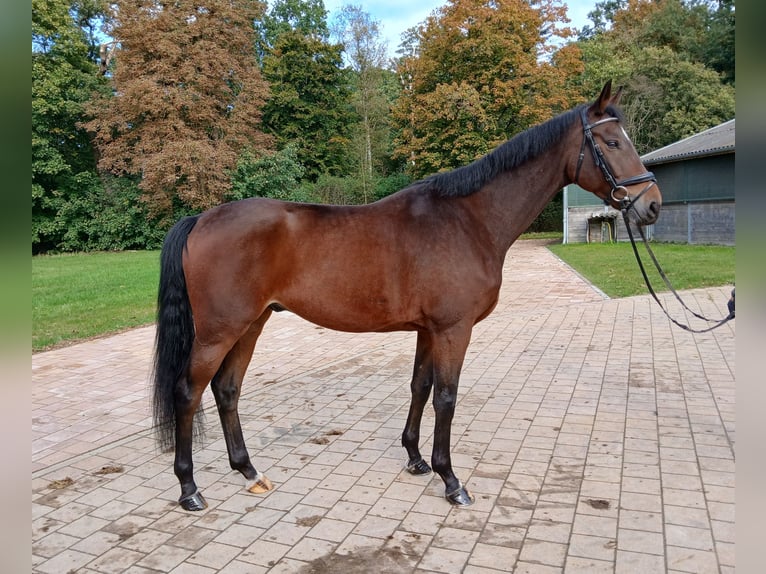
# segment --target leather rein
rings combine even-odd
[[[580,111],[584,134],[579,154],[574,183],[577,184],[585,153],[585,147],[587,142],[597,166],[602,172],[606,181],[611,187],[610,196],[613,201],[618,204],[630,239],[634,254],[649,292],[671,322],[685,330],[694,333],[703,333],[708,332],[722,325],[735,318],[735,313],[733,305],[728,316],[722,319],[709,319],[693,311],[686,305],[670,282],[651,249],[643,231],[643,226],[637,224],[636,228],[659,274],[666,286],[685,309],[696,317],[714,325],[703,329],[694,329],[670,316],[653,289],[639,254],[629,221],[629,210],[634,207],[636,201],[656,184],[656,176],[649,171],[618,181],[614,176],[599,145],[595,141],[592,132],[592,128],[610,121],[620,121],[615,117],[608,117],[597,121],[592,124],[588,124],[586,108],[584,106]],[[639,184],[649,182],[632,200],[626,186]],[[614,193],[621,190],[625,193],[621,198],[616,197]]]

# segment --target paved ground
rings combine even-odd
[[[216,414],[209,409],[207,441],[195,452],[196,479],[211,507],[201,513],[185,513],[175,503],[180,490],[172,471],[172,455],[157,451],[151,434],[148,381],[154,331],[151,327],[32,356],[33,571],[42,573],[143,572],[205,573],[530,572],[734,572],[734,443],[735,421],[734,328],[732,322],[711,334],[693,335],[671,326],[648,296],[609,301],[536,242],[519,242],[509,252],[501,301],[493,315],[476,327],[464,368],[453,430],[453,461],[458,475],[477,498],[472,508],[450,508],[438,476],[412,477],[402,470],[405,456],[399,442],[407,412],[415,335],[406,333],[358,335],[325,331],[286,313],[276,314],[265,329],[245,381],[240,409],[245,435],[255,465],[274,482],[276,489],[260,497],[244,492],[242,478],[230,470]],[[688,291],[685,295],[706,314],[722,315],[729,288]],[[429,408],[423,422],[423,453],[430,453],[433,418]],[[214,408],[208,390],[205,406]]]

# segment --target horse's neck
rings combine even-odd
[[[567,158],[556,149],[556,153],[548,153],[527,162],[521,166],[500,174],[477,193],[477,198],[482,204],[483,220],[499,254],[503,256],[515,239],[524,232],[556,194],[560,190],[568,183],[565,173]]]

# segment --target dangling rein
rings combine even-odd
[[[723,325],[729,321],[735,318],[734,299],[734,291],[732,291],[732,297],[729,302],[729,307],[730,311],[728,316],[722,319],[709,319],[693,311],[687,306],[673,287],[660,265],[651,249],[641,226],[636,226],[646,248],[660,276],[667,287],[686,310],[696,317],[709,323],[716,323],[708,328],[700,329],[694,329],[687,325],[682,323],[670,316],[668,312],[662,304],[652,287],[639,254],[631,228],[628,216],[628,211],[634,202],[622,202],[621,211],[634,253],[645,282],[651,295],[660,307],[666,316],[675,324],[685,330],[694,333],[703,333],[708,332]]]

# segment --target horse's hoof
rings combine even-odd
[[[407,463],[406,469],[410,474],[417,475],[423,475],[431,473],[431,467],[421,458],[418,460],[413,462],[411,461]]]
[[[179,499],[179,503],[184,510],[191,511],[200,511],[205,509],[208,505],[199,490],[196,490],[193,494]]]
[[[249,482],[246,488],[250,493],[257,494],[261,494],[269,491],[274,488],[272,483],[264,474],[258,473],[255,480],[251,482]]]
[[[445,494],[446,499],[453,505],[458,506],[471,506],[474,502],[474,496],[461,484],[456,490]]]

